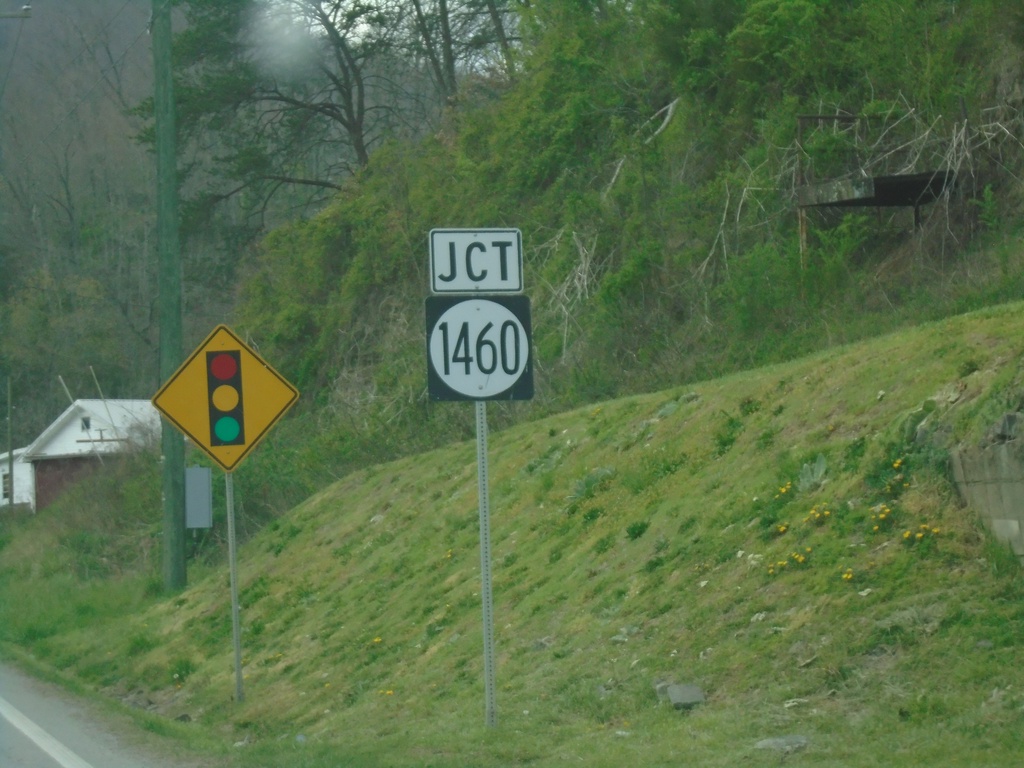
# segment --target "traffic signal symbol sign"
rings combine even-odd
[[[230,472],[251,451],[298,398],[298,391],[226,326],[220,325],[204,340],[153,398],[153,403],[166,419],[209,455],[223,470]]]

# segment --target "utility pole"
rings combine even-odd
[[[0,20],[11,19],[18,19],[22,20],[31,18],[31,5],[25,4],[20,11],[14,12],[0,12]]]
[[[171,62],[171,0],[152,0],[152,33],[155,89],[154,96],[157,167],[157,227],[159,262],[159,364],[161,381],[167,381],[175,372],[182,360],[181,275],[176,167],[175,109]],[[185,541],[186,537],[184,470],[184,443],[181,434],[164,421],[161,440],[163,460],[163,576],[165,592],[181,591],[186,585]]]
[[[8,465],[9,499],[10,509],[12,513],[15,505],[15,492],[13,433],[12,381],[10,373],[8,373],[7,382],[7,410],[8,432],[7,436],[8,448]],[[26,19],[31,17],[31,5],[25,4],[19,12],[10,12],[0,13],[0,19]],[[2,226],[2,218],[0,218],[0,226]]]

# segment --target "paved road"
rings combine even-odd
[[[0,664],[0,767],[5,768],[198,768],[203,763],[184,759],[177,761],[164,755],[160,756],[144,747],[140,736],[131,734],[126,722],[115,722],[92,702],[72,696],[61,688],[35,680],[9,666]]]

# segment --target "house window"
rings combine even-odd
[[[84,432],[88,432],[91,427],[91,419],[89,416],[81,417],[81,430]]]
[[[2,495],[0,498],[6,500],[11,498],[11,475],[8,473],[4,473],[2,479]]]

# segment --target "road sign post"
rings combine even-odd
[[[490,511],[488,469],[488,435],[486,415],[486,401],[476,401],[475,408],[477,443],[481,578],[482,622],[484,657],[485,691],[485,724],[489,727],[497,726],[495,655],[494,640],[493,600],[490,530]]]
[[[298,390],[278,373],[225,325],[218,325],[158,391],[152,401],[159,412],[225,471],[230,583],[237,702],[244,700],[235,531],[233,470],[255,447],[298,398]]]
[[[522,240],[519,229],[433,229],[430,234],[431,288],[435,294],[426,299],[428,394],[435,401],[474,401],[476,418],[485,688],[485,724],[491,728],[497,726],[493,606],[491,559],[486,400],[525,400],[533,398],[531,323],[529,298],[518,294],[523,291]]]

